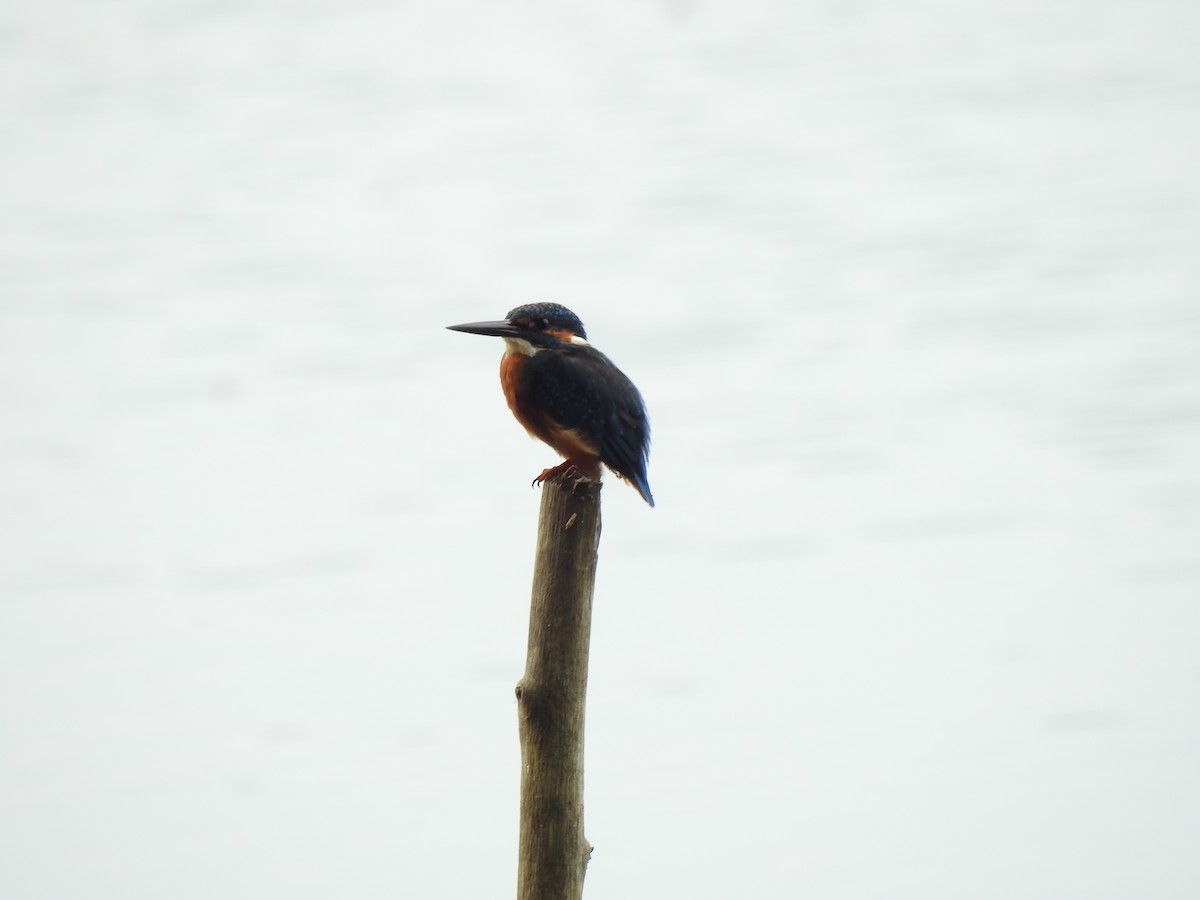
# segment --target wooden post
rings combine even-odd
[[[583,830],[583,791],[584,723],[592,602],[600,529],[600,483],[553,479],[543,484],[533,584],[526,670],[516,688],[522,766],[517,900],[580,900],[585,872],[591,849]]]

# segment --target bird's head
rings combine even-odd
[[[531,356],[541,350],[548,349],[564,350],[574,346],[588,346],[585,329],[579,317],[562,305],[553,303],[534,303],[520,306],[510,311],[504,320],[469,323],[447,326],[450,330],[505,338],[509,350]]]

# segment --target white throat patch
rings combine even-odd
[[[520,338],[506,337],[503,338],[507,348],[507,352],[527,355],[532,356],[543,348],[536,347],[528,341]]]
[[[522,354],[528,356],[532,356],[545,348],[534,345],[525,339],[505,336],[504,340],[507,347],[507,352]],[[573,335],[568,339],[568,343],[578,346],[590,346],[589,342],[583,338],[577,335]]]

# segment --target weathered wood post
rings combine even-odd
[[[580,900],[585,872],[592,848],[584,836],[583,819],[584,728],[592,602],[600,531],[600,483],[556,478],[543,485],[535,561],[526,669],[516,688],[521,758],[518,900]]]

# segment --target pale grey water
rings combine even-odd
[[[1200,873],[1200,7],[1184,2],[726,4],[8,3],[0,25],[0,898],[492,897],[512,895],[518,756],[511,689],[521,670],[536,498],[527,480],[554,459],[510,421],[495,382],[496,345],[441,329],[537,298],[567,303],[648,397],[655,429],[652,511],[622,484],[607,487],[589,710],[588,835],[595,845],[588,898],[1195,898]]]

